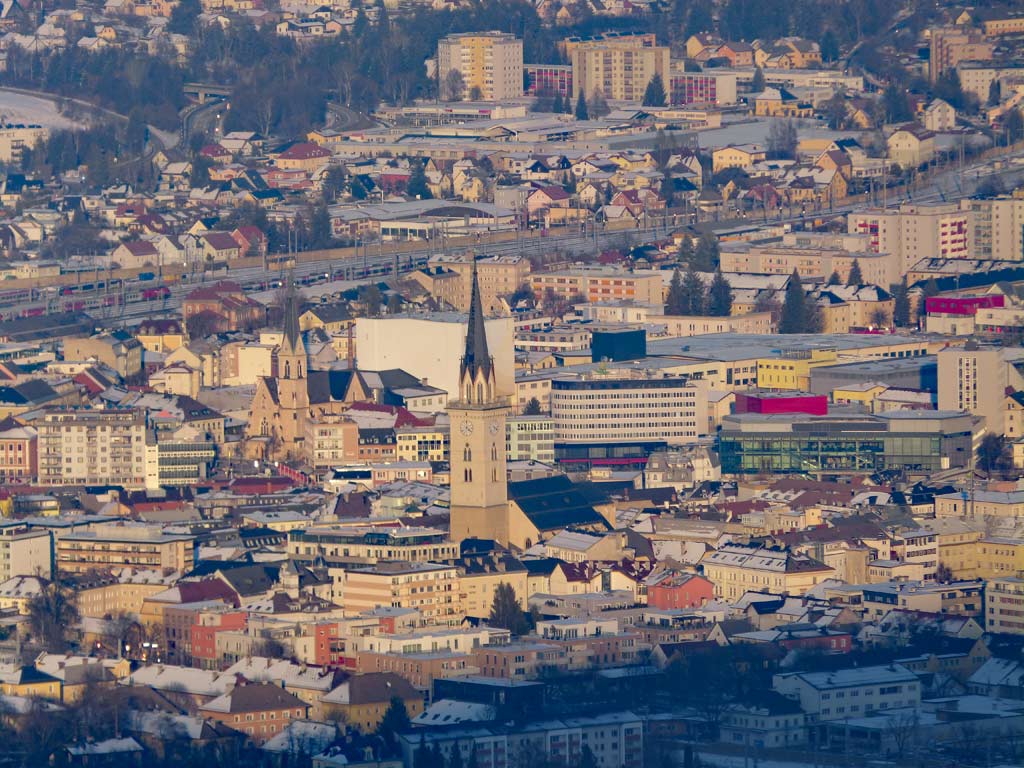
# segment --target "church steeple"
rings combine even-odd
[[[303,379],[307,369],[308,358],[299,325],[299,298],[294,286],[294,280],[289,275],[283,309],[283,337],[278,353],[278,368],[279,378],[286,379]]]
[[[460,386],[462,399],[468,403],[481,404],[491,402],[495,394],[495,380],[494,363],[488,349],[484,316],[480,294],[476,262],[474,261],[471,276],[471,298],[465,348],[460,367]]]

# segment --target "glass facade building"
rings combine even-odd
[[[977,419],[967,414],[930,411],[907,411],[878,416],[860,415],[833,415],[825,416],[744,414],[725,417],[719,437],[720,460],[723,474],[740,475],[778,474],[807,474],[816,475],[870,473],[889,469],[926,473],[969,466],[974,436],[979,427]]]

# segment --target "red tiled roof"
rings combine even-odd
[[[297,160],[316,158],[323,158],[331,156],[331,152],[313,143],[297,143],[283,152],[278,156],[280,159]]]

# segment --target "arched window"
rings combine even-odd
[[[286,361],[285,366],[285,377],[286,379],[290,379],[291,375],[291,370],[290,361]]]
[[[492,443],[491,450],[491,460],[496,462],[497,458],[497,453],[496,444]]]
[[[468,462],[472,460],[472,453],[469,445],[467,443],[464,448],[464,461]]]
[[[303,374],[302,371],[302,364],[301,362],[297,364],[297,374],[298,378],[301,378]]]
[[[467,467],[464,471],[464,481],[467,483],[472,482],[472,469]]]
[[[484,393],[484,388],[482,383],[477,383],[477,403],[484,403],[484,398],[483,391]]]
[[[465,399],[467,403],[472,401],[472,385],[467,382],[465,393]]]

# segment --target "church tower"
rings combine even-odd
[[[496,540],[504,544],[508,541],[508,509],[506,463],[506,421],[509,410],[508,399],[497,394],[494,361],[489,352],[475,262],[472,270],[471,299],[465,349],[460,368],[460,389],[458,399],[447,406],[450,421],[451,517],[451,539],[458,542],[471,537]]]
[[[279,411],[280,438],[285,448],[299,448],[304,437],[309,405],[307,378],[308,372],[308,357],[299,327],[299,301],[293,282],[290,278],[284,308],[283,338],[277,354],[277,388]]]

